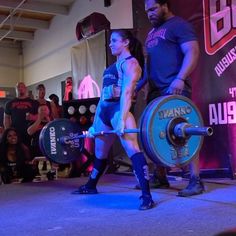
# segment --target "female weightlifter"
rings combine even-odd
[[[103,87],[101,96],[97,108],[94,121],[92,127],[89,128],[88,133],[90,137],[96,132],[107,131],[115,129],[116,133],[119,137],[122,145],[131,161],[133,166],[134,173],[140,184],[142,192],[142,202],[139,209],[142,210],[153,208],[155,204],[153,202],[149,187],[149,183],[148,166],[144,154],[140,150],[137,139],[137,133],[124,133],[124,129],[135,129],[137,126],[134,118],[130,111],[134,90],[137,82],[142,74],[142,68],[144,64],[144,58],[141,43],[127,30],[114,30],[111,35],[109,44],[112,53],[117,59],[115,63],[110,66],[104,71],[103,78]],[[79,194],[96,194],[97,192],[96,186],[99,179],[105,170],[107,165],[107,159],[109,151],[116,138],[114,134],[109,135],[97,136],[95,138],[95,157],[94,166],[88,181],[85,185],[80,186],[74,193]]]

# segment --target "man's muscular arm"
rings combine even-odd
[[[171,84],[168,90],[167,89],[167,93],[172,94],[181,94],[184,87],[184,80],[192,73],[195,68],[196,67],[199,56],[199,46],[197,41],[191,41],[189,42],[188,42],[181,44],[181,49],[184,55],[182,65],[178,74],[176,77],[176,78]]]

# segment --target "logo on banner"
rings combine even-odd
[[[205,51],[210,55],[216,54],[215,53],[235,37],[236,37],[236,0],[203,0],[204,29]]]
[[[98,85],[93,79],[90,74],[84,77],[84,78],[80,83],[78,90],[78,99],[88,98],[99,97],[100,97],[101,93],[101,92]]]

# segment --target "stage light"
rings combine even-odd
[[[89,108],[89,110],[93,115],[96,111],[96,106],[97,108],[96,104],[91,104]]]
[[[69,106],[67,112],[68,110],[68,114],[73,115],[75,112],[75,108],[73,106]]]
[[[86,106],[82,105],[80,106],[79,106],[78,110],[80,115],[81,113],[82,115],[86,113],[87,109]]]

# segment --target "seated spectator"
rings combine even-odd
[[[63,110],[61,105],[59,105],[59,97],[55,94],[51,94],[49,97],[49,100],[50,98],[51,102],[54,102],[55,106],[56,106],[59,118],[62,118],[63,116]]]
[[[0,146],[0,172],[2,180],[4,184],[8,184],[16,181],[17,180],[22,179],[22,182],[28,182],[33,180],[35,175],[35,171],[34,171],[32,166],[29,163],[31,158],[29,148],[21,142],[19,137],[15,128],[7,128],[4,132],[2,138],[2,140]]]

